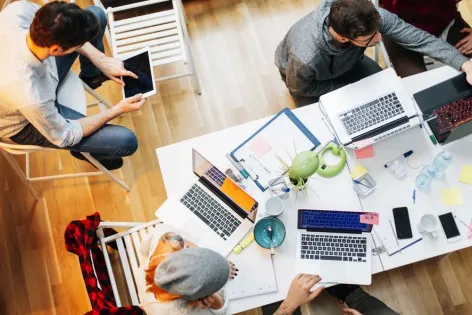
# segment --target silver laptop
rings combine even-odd
[[[320,107],[332,126],[340,142],[345,146],[355,149],[363,148],[420,124],[420,120],[417,114],[412,97],[407,93],[392,67],[358,81],[326,94],[320,97]]]
[[[360,223],[360,216],[362,212],[298,209],[297,258],[297,272],[306,273],[315,273],[320,275],[323,282],[370,285],[372,276],[371,257],[372,239],[371,235],[372,225]]]
[[[253,226],[250,216],[257,209],[258,203],[233,181],[195,150],[192,149],[193,170],[199,179],[178,199],[169,200],[170,205],[157,211],[157,216],[165,222],[179,228],[190,236],[190,241],[201,247],[210,248],[225,256],[229,253]]]

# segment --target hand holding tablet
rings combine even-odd
[[[137,79],[130,76],[122,76],[122,79],[125,84],[123,88],[123,94],[124,98],[132,97],[138,94],[142,94],[142,98],[146,98],[155,94],[156,94],[156,89],[149,48],[145,48],[135,52],[123,60],[124,66],[125,69],[137,75]]]

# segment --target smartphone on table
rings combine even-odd
[[[408,239],[413,237],[412,232],[409,216],[407,207],[398,207],[400,208],[395,208],[392,210],[394,219],[395,227],[398,240],[399,239]]]
[[[447,239],[447,242],[450,243],[460,240],[462,237],[456,223],[453,215],[452,212],[450,212],[445,214],[439,215],[439,219]]]

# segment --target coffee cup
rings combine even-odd
[[[267,215],[272,216],[278,216],[283,213],[284,209],[284,204],[283,200],[277,197],[271,197],[266,201],[265,206],[265,210]]]
[[[436,216],[432,214],[424,214],[420,219],[420,221],[418,225],[418,230],[421,234],[429,237],[433,239],[437,239],[437,233],[438,221]]]

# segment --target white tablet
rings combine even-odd
[[[129,76],[125,76],[121,77],[125,85],[123,88],[123,94],[124,98],[131,97],[142,92],[144,99],[157,93],[154,78],[153,68],[152,66],[149,48],[148,47],[132,53],[132,55],[128,55],[123,61],[125,69],[134,73],[138,76],[137,80]]]

